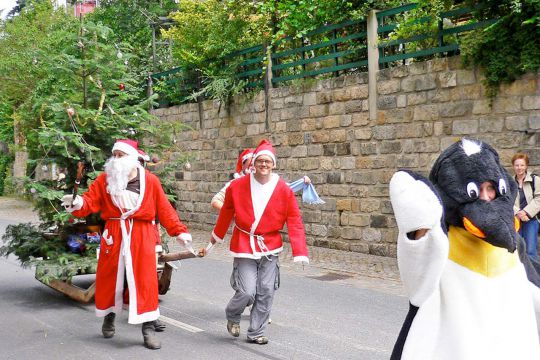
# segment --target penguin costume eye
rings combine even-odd
[[[505,195],[507,192],[507,187],[506,183],[504,179],[500,179],[499,182],[498,188],[501,195]]]
[[[479,190],[477,184],[473,182],[469,182],[467,185],[467,192],[468,196],[472,199],[477,199],[479,196]]]

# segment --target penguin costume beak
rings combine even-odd
[[[517,195],[517,185],[514,180],[500,164],[497,152],[490,146],[484,142],[462,139],[445,150],[437,160],[432,169],[429,178],[437,190],[445,208],[445,223],[464,228],[471,233],[494,246],[504,248],[511,252],[516,250],[518,239],[517,231],[519,224],[513,213],[514,200]],[[489,181],[497,191],[494,199],[490,201],[480,199],[480,185]]]

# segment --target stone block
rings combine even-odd
[[[540,128],[540,114],[531,114],[528,116],[528,120],[529,128],[535,130],[539,130]]]
[[[349,88],[350,96],[351,99],[367,99],[369,94],[368,87],[368,85],[360,85],[358,86],[354,86]]]
[[[453,134],[458,135],[463,135],[476,134],[478,131],[478,120],[454,120],[452,126]]]
[[[456,81],[457,85],[467,85],[474,84],[476,81],[475,72],[472,70],[456,70]]]
[[[344,112],[347,114],[359,112],[361,112],[363,108],[363,105],[364,101],[362,100],[351,100],[344,103]]]
[[[330,102],[328,109],[329,115],[335,115],[344,114],[345,112],[345,104],[342,102],[332,102],[331,104]]]
[[[328,172],[326,175],[326,182],[329,184],[339,184],[343,183],[344,178],[344,174],[341,172]]]
[[[379,96],[377,99],[377,108],[381,110],[390,109],[397,107],[397,100],[396,96]]]
[[[433,74],[425,74],[427,75],[410,76],[402,79],[401,84],[401,90],[405,92],[420,91],[425,90],[429,90],[437,88],[436,76]]]
[[[536,93],[537,84],[537,80],[534,78],[521,78],[523,79],[518,79],[509,84],[502,84],[500,88],[500,94],[504,96],[518,96],[531,95]]]
[[[303,96],[301,95],[292,95],[284,98],[284,102],[285,106],[297,105],[301,105],[303,102]]]
[[[327,130],[324,130],[320,131],[314,131],[312,135],[313,143],[325,143],[329,142],[329,133]]]
[[[336,145],[334,144],[324,144],[323,147],[323,155],[326,156],[335,156],[336,154]]]
[[[371,139],[372,135],[372,130],[369,128],[361,128],[363,129],[358,129],[354,130],[354,133],[355,139],[362,140],[367,140]]]
[[[362,240],[369,243],[379,242],[381,239],[381,234],[380,230],[372,228],[365,228],[362,235]]]
[[[314,170],[319,168],[320,162],[318,158],[300,158],[299,161],[299,166],[300,170]]]
[[[540,109],[540,96],[524,96],[523,99],[523,109],[528,110],[536,110]]]
[[[360,146],[360,154],[363,155],[369,155],[376,154],[377,152],[377,143],[375,142],[368,142],[364,143],[361,143]]]
[[[484,117],[479,119],[479,132],[482,133],[495,132],[501,132],[504,126],[504,119],[500,117],[490,116],[488,117]]]
[[[323,146],[321,145],[309,145],[307,148],[307,155],[310,156],[319,156],[323,155]],[[305,133],[304,135],[306,135]]]
[[[479,100],[474,100],[473,105],[472,114],[476,115],[483,114],[488,114],[491,112],[491,108],[490,101],[487,99],[481,99]]]
[[[373,138],[377,140],[391,140],[396,138],[396,127],[393,125],[385,125],[383,126],[376,126],[372,127]]]
[[[351,148],[350,143],[339,143],[337,144],[336,145],[336,154],[340,156],[346,155],[350,155],[351,153]]]
[[[403,94],[401,95],[397,95],[396,100],[397,98],[396,104],[398,108],[403,108],[407,106],[407,96]]]
[[[312,105],[316,105],[317,103],[317,97],[316,93],[312,92],[311,93],[307,93],[303,95],[303,105],[307,106]]]
[[[354,172],[353,175],[352,182],[355,184],[368,185],[372,185],[377,184],[378,180],[378,178],[375,173],[376,172],[370,171],[362,171],[360,172]]]
[[[427,99],[427,92],[414,92],[416,93],[411,93],[406,95],[407,99],[407,105],[410,106],[426,103]]]
[[[288,133],[287,136],[287,144],[291,146],[300,145],[300,144],[304,144],[304,138],[303,133],[299,132],[295,133]]]
[[[341,115],[340,118],[340,126],[343,127],[347,127],[351,125],[352,123],[352,115],[348,114],[350,115]]]
[[[311,224],[311,235],[316,236],[327,236],[328,230],[327,226],[318,224]]]
[[[294,157],[306,157],[307,155],[307,148],[309,148],[305,145],[300,145],[295,147],[291,153],[291,156]]]
[[[376,199],[365,199],[360,202],[360,211],[364,213],[378,212],[380,208],[380,200]],[[367,220],[367,223],[359,226],[365,226],[369,224],[369,217],[364,215],[362,219]]]
[[[455,87],[457,84],[457,75],[455,71],[448,71],[444,72],[438,73],[438,77],[439,83],[441,88]]]
[[[355,158],[353,157],[344,157],[340,159],[341,166],[339,167],[344,170],[348,170],[355,169]],[[347,191],[349,191],[348,188]]]
[[[347,131],[344,129],[336,129],[334,130],[330,130],[329,133],[329,138],[334,142],[343,142],[347,141]]]
[[[398,67],[394,67],[390,68],[390,76],[396,78],[401,78],[406,76],[409,75],[409,67],[407,66],[396,66]]]
[[[384,81],[377,83],[377,93],[383,95],[395,93],[400,91],[400,83],[401,83],[399,79],[394,79],[390,80]]]
[[[341,211],[350,211],[351,209],[352,200],[350,199],[338,199],[336,202],[336,210]]]
[[[428,72],[437,72],[447,70],[448,66],[448,63],[447,58],[436,58],[431,60],[427,61],[427,64]]]
[[[329,111],[328,108],[328,104],[325,104],[321,105],[314,105],[309,107],[309,116],[312,117],[320,117],[328,115]]]
[[[323,128],[327,129],[330,128],[336,128],[340,127],[340,116],[334,115],[332,116],[328,116],[322,119],[322,122]]]
[[[355,227],[343,227],[341,230],[341,237],[345,239],[352,240],[360,240],[362,237],[362,229]]]
[[[422,137],[424,134],[424,125],[428,125],[427,123],[421,124],[423,123],[407,123],[403,124],[396,124],[395,127],[396,138],[400,139],[403,138],[409,138]]]
[[[409,65],[409,73],[412,75],[425,74],[427,71],[427,63],[425,62],[414,62]]]
[[[520,116],[507,116],[505,120],[506,129],[511,130],[522,131],[526,131],[528,128],[528,120],[527,116],[523,115],[518,115]]]
[[[264,124],[249,124],[251,125],[247,125],[247,136],[251,136],[256,135],[262,133],[264,133]]]
[[[437,120],[439,116],[439,110],[438,105],[420,105],[422,106],[417,106],[414,108],[413,117],[413,121],[433,120]]]
[[[325,104],[330,103],[333,101],[333,97],[331,92],[323,91],[322,92],[318,92],[316,95],[317,104]]]
[[[514,96],[516,97],[498,97],[494,100],[493,105],[493,113],[513,113],[521,111],[521,97]]]
[[[353,97],[349,88],[342,88],[344,89],[340,89],[334,90],[333,95],[333,100],[339,102],[341,102],[349,100]]]
[[[401,141],[382,141],[380,148],[380,152],[381,154],[400,153],[402,150],[402,145]]]
[[[464,116],[470,114],[472,110],[473,106],[473,102],[469,101],[465,101],[461,102],[454,102],[446,104],[441,104],[440,109],[440,117],[455,117]]]
[[[369,118],[369,113],[367,112],[361,112],[363,113],[358,113],[352,114],[352,124],[355,126],[363,126],[368,125],[370,121]]]
[[[305,118],[307,119],[302,119],[301,124],[301,131],[312,131],[320,128],[317,119],[309,118]],[[306,143],[309,143],[308,139],[307,141],[306,139]]]

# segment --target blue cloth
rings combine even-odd
[[[521,227],[518,233],[525,239],[527,252],[528,256],[532,259],[538,260],[538,251],[537,253],[538,237],[539,223],[534,216],[532,219],[526,222],[521,222]]]
[[[300,179],[288,184],[289,186],[295,193],[302,189],[303,193],[302,194],[302,202],[309,204],[323,204],[325,203],[318,195],[312,183],[307,184],[304,182],[304,178],[300,178]]]

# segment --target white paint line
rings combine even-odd
[[[204,330],[198,328],[182,322],[176,320],[165,316],[161,315],[160,320],[164,322],[177,327],[193,333],[203,332]]]

